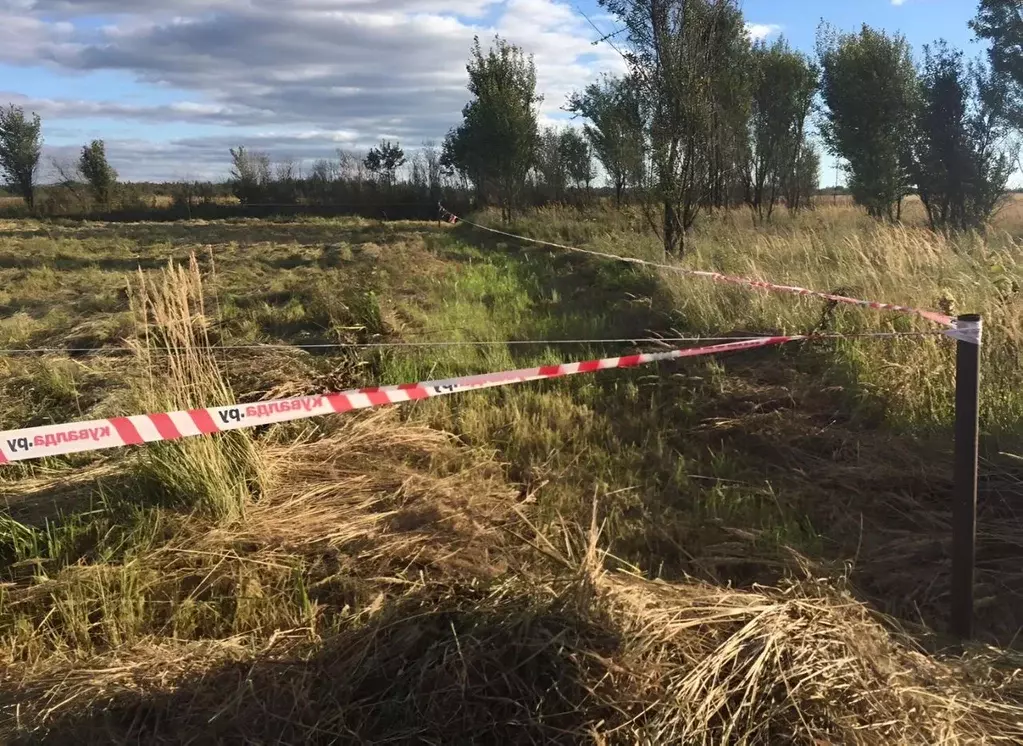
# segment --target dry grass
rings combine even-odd
[[[187,269],[172,263],[153,279],[140,272],[131,292],[131,303],[137,327],[135,351],[146,376],[136,398],[141,412],[165,412],[231,404],[237,401],[215,359],[208,328],[202,281],[196,257],[192,254]],[[229,523],[242,517],[249,502],[264,490],[267,477],[251,431],[243,430],[221,434],[211,438],[192,438],[154,445],[143,450],[139,466],[139,476],[164,493],[166,498]]]
[[[11,509],[0,515],[0,741],[43,742],[908,744],[1015,743],[1023,741],[1021,663],[1013,652],[977,645],[956,651],[924,624],[946,605],[947,476],[937,435],[948,419],[947,350],[939,341],[856,343],[467,395],[408,407],[5,470],[0,488]],[[44,238],[26,222],[0,237],[1,302],[25,316],[0,332],[26,343],[67,342],[67,325],[106,344],[123,333],[136,347],[130,358],[9,361],[0,394],[4,426],[62,417],[72,402],[85,415],[168,409],[336,390],[364,380],[385,383],[591,355],[601,350],[498,348],[324,356],[269,348],[231,357],[208,349],[224,342],[614,336],[670,331],[801,330],[820,321],[820,306],[537,253],[469,247],[458,230],[313,222],[87,227]],[[912,228],[875,227],[846,208],[824,209],[755,233],[742,215],[716,215],[702,226],[690,263],[900,302],[982,304],[993,322],[986,430],[1001,445],[1014,443],[1019,319],[1012,297],[1019,248],[1010,236],[943,239]],[[984,633],[1009,642],[1019,624],[1014,595],[1023,591],[1013,499],[1019,484],[1001,463],[990,475],[982,518],[981,597],[996,610]],[[655,255],[630,214],[591,217],[554,210],[518,226],[537,235]],[[839,331],[919,328],[899,318],[840,311],[828,320]],[[903,600],[898,623],[861,602],[865,597]],[[140,266],[127,295],[115,289],[131,265]],[[21,267],[29,243],[39,262]]]
[[[77,672],[41,665],[19,689],[37,693],[18,715],[23,735],[56,743],[85,739],[177,743],[201,731],[211,740],[278,742],[392,742],[800,744],[908,744],[1017,743],[1023,736],[1023,710],[1019,706],[1021,681],[1008,662],[983,653],[964,660],[937,660],[917,650],[903,634],[890,631],[852,598],[828,585],[809,581],[784,588],[736,592],[694,582],[671,585],[604,571],[594,531],[586,544],[572,540],[560,550],[547,538],[536,536],[538,556],[508,550],[517,572],[487,580],[466,573],[398,587],[391,602],[379,602],[321,642],[312,643],[303,629],[284,630],[255,649],[230,639],[218,645],[177,642],[139,644],[83,661]]]
[[[111,505],[99,542],[86,541],[64,557],[39,558],[22,565],[21,577],[5,589],[0,615],[8,706],[20,705],[25,722],[40,725],[65,712],[34,698],[53,683],[53,671],[64,670],[64,678],[80,688],[72,713],[107,696],[107,681],[76,672],[93,669],[89,659],[116,656],[129,668],[147,665],[150,658],[169,664],[167,652],[190,640],[230,652],[241,644],[250,651],[280,640],[316,641],[359,623],[410,591],[431,584],[450,585],[462,580],[483,581],[489,573],[500,574],[502,547],[507,543],[500,527],[509,514],[509,489],[485,454],[464,453],[444,433],[399,425],[391,411],[349,420],[333,435],[313,442],[266,449],[264,459],[279,466],[277,485],[249,509],[242,523],[227,527],[202,516],[157,510],[132,518],[123,505]]]
[[[743,211],[706,216],[682,265],[742,276],[954,313],[983,312],[986,321],[984,418],[989,433],[1010,432],[1023,415],[1023,378],[1018,373],[1018,349],[1023,340],[1023,315],[1019,301],[1023,280],[1023,248],[1013,232],[1021,202],[1013,200],[989,235],[943,236],[911,224],[895,226],[877,224],[848,207],[825,206],[794,218],[783,216],[765,229],[757,228]],[[678,310],[683,330],[711,335],[732,329],[802,333],[818,329],[824,309],[820,301],[723,285],[666,271],[661,277],[669,295],[658,302]],[[892,417],[920,426],[943,425],[951,420],[951,346],[938,339],[910,344],[875,344],[878,355],[848,357],[858,384],[877,393],[890,404]],[[513,230],[529,236],[565,241],[611,253],[663,260],[659,246],[639,212],[593,216],[556,208],[517,224]],[[838,332],[903,331],[933,329],[924,322],[895,314],[840,307],[831,311],[827,329]]]
[[[453,404],[477,439],[502,439],[511,430],[512,447],[521,453],[529,429],[549,439],[550,454],[527,454],[533,471],[548,465],[557,478],[544,494],[559,498],[560,486],[591,480],[625,492],[607,508],[615,552],[670,579],[681,570],[728,583],[772,582],[792,569],[779,544],[828,563],[822,574],[848,564],[859,593],[898,617],[943,630],[948,614],[953,346],[946,338],[886,340],[849,340],[791,348],[774,355],[685,366],[677,385],[667,386],[662,375],[647,390],[614,386],[614,396],[632,400],[620,407],[574,389],[568,397],[581,409],[524,406],[516,413]],[[682,264],[924,307],[983,310],[987,319],[982,397],[983,454],[978,571],[978,621],[984,639],[1014,645],[1023,619],[1019,512],[1012,507],[1019,495],[1018,463],[1003,454],[1022,451],[1023,379],[1019,368],[1021,248],[1010,234],[939,236],[914,226],[881,226],[846,208],[823,208],[756,230],[743,212],[707,216]],[[827,331],[852,332],[929,330],[924,321],[851,307],[826,310],[820,302],[745,290],[664,272],[629,287],[638,302],[651,305],[648,329],[706,334]],[[638,213],[596,214],[551,209],[520,221],[514,229],[524,234],[662,261]],[[521,244],[533,263],[555,261],[586,287],[565,304],[586,303],[579,296],[596,296],[595,308],[607,307],[602,278],[633,274],[605,261],[593,278],[562,254]],[[574,517],[586,491],[577,490],[559,502]],[[641,443],[642,452],[609,461],[604,457],[632,444]],[[492,247],[510,249],[515,242],[490,242]]]
[[[636,579],[612,578],[605,583],[614,609],[630,628],[638,657],[659,680],[659,700],[647,715],[651,722],[634,735],[658,743],[838,743],[842,744],[1016,742],[1023,737],[1023,713],[1018,706],[1020,681],[978,665],[972,670],[954,662],[940,663],[916,651],[904,637],[890,635],[858,602],[826,586],[811,585],[736,594],[697,584],[662,588]],[[963,684],[974,673],[979,680]]]

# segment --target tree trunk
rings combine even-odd
[[[684,248],[684,229],[681,225],[675,205],[667,199],[664,203],[663,238],[663,244],[666,255],[671,255],[682,256]]]
[[[936,230],[936,226],[934,210],[931,199],[926,191],[921,190],[920,196],[926,212],[929,226],[932,231]]]

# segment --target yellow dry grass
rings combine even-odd
[[[855,533],[856,511],[869,509],[890,525],[863,542],[863,562],[902,592],[933,533],[906,535],[900,514],[944,532],[944,512],[915,494],[871,504],[870,489],[903,478],[925,480],[927,465],[908,440],[948,420],[947,351],[937,340],[873,347],[836,345],[827,351],[865,400],[884,400],[889,430],[813,419],[835,415],[809,370],[778,371],[778,357],[731,374],[721,367],[588,383],[430,403],[410,413],[391,410],[148,448],[109,459],[28,467],[4,480],[4,494],[22,499],[22,510],[0,514],[4,582],[0,589],[0,739],[11,742],[481,743],[908,744],[1020,743],[1023,739],[1021,663],[1013,652],[978,645],[950,651],[926,629],[903,627],[857,600],[848,578],[792,540],[805,535],[782,508],[780,490],[799,490],[806,473],[817,473],[820,518],[837,531]],[[352,290],[359,278],[310,291],[310,279],[274,286],[255,303],[219,297],[230,285],[192,259],[135,276],[131,296],[135,355],[101,370],[116,371],[125,390],[95,407],[173,409],[238,400],[215,347],[228,333],[302,335],[319,323],[346,339],[375,339],[396,329],[481,338],[505,335],[593,333],[624,318],[647,324],[643,305],[673,308],[686,331],[801,330],[820,321],[820,306],[662,276],[631,284],[612,268],[585,265],[582,307],[553,316],[578,276],[546,278],[546,259],[485,256],[424,225],[418,238],[363,240],[358,249],[321,244],[336,225],[265,226],[307,242],[292,248],[263,247],[259,256],[273,265],[356,263],[397,276],[411,260],[422,275],[381,284],[391,295],[380,303]],[[1012,236],[944,238],[910,227],[872,227],[847,209],[821,207],[816,213],[755,232],[742,215],[715,216],[704,225],[688,264],[907,303],[982,305],[993,326],[989,385],[1004,400],[989,403],[987,432],[1012,437],[1020,319],[1013,298],[1019,250]],[[338,389],[368,364],[262,351],[245,365],[243,395],[254,398]],[[656,257],[634,214],[591,217],[550,210],[517,227],[537,235]],[[703,444],[721,449],[731,436],[792,472],[769,494],[724,491],[732,465],[721,456],[697,463]],[[521,352],[503,349],[420,358],[387,353],[372,362],[371,374],[398,379],[471,366],[513,365]],[[31,401],[68,402],[80,396],[79,371],[20,369],[3,405],[25,390]],[[1015,589],[1013,519],[1008,513],[983,529],[999,543],[983,582]],[[916,321],[836,311],[827,321],[837,331],[921,329]],[[630,537],[645,558],[690,553],[689,562],[666,581],[618,556]],[[63,275],[46,267],[7,286],[27,300],[67,291]],[[715,484],[697,511],[684,513],[682,483],[704,478]],[[641,286],[649,290],[603,317],[595,302]],[[771,522],[757,531],[730,525],[773,501]],[[728,586],[746,564],[776,579],[768,585]],[[672,401],[696,385],[708,402]],[[54,254],[74,268],[82,244]],[[58,497],[68,512],[35,520]],[[157,229],[135,225],[129,244]],[[235,240],[232,225],[207,226]],[[666,525],[703,516],[699,526]],[[854,446],[860,462],[838,458]],[[682,457],[683,439],[700,446]],[[683,473],[711,463],[718,471]],[[348,226],[365,239],[369,225]]]
[[[237,401],[217,363],[209,335],[202,281],[197,260],[193,253],[186,268],[173,263],[153,278],[139,271],[129,295],[136,322],[136,359],[145,374],[136,397],[140,412],[166,412],[229,404]],[[227,523],[240,519],[251,499],[264,489],[266,477],[251,433],[246,430],[220,434],[212,438],[194,438],[153,445],[142,452],[138,476],[166,494],[166,499],[183,503]]]
[[[216,643],[147,637],[69,664],[49,658],[15,681],[8,677],[4,691],[25,697],[14,724],[24,736],[59,743],[79,739],[168,743],[195,738],[271,742],[498,742],[502,743],[891,744],[1018,743],[1023,736],[1020,679],[1011,662],[981,651],[962,660],[929,657],[846,594],[826,583],[806,581],[780,589],[728,590],[700,583],[654,583],[631,574],[605,572],[595,525],[587,538],[572,530],[558,539],[530,534],[523,515],[508,528],[536,549],[487,539],[489,567],[500,554],[516,572],[481,577],[483,562],[439,575],[428,561],[418,575],[391,574],[418,544],[379,542],[386,519],[365,521],[370,504],[347,503],[348,526],[331,535],[321,521],[299,521],[316,533],[303,535],[300,552],[321,541],[341,549],[364,533],[370,555],[352,559],[371,596],[360,607],[326,625],[323,607],[314,603],[307,619],[281,620],[272,635],[232,635]],[[247,558],[262,570],[248,573],[248,594],[282,559],[283,539],[275,552]],[[431,539],[435,556],[454,549],[472,534]],[[219,543],[211,539],[188,553],[208,552]]]

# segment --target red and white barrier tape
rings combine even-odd
[[[709,271],[697,270],[654,262],[634,257],[628,257],[571,246],[513,234],[466,220],[455,215],[439,204],[439,208],[452,224],[460,222],[488,232],[538,244],[613,260],[657,268],[675,272],[690,276],[707,278],[720,282],[742,285],[753,288],[816,297],[838,303],[850,304],[877,310],[886,310],[917,315],[927,320],[957,330],[957,321],[951,317],[937,312],[899,305],[858,299],[794,286],[783,285]]]
[[[701,347],[634,355],[484,374],[443,380],[355,390],[340,393],[163,413],[113,418],[0,432],[0,464],[47,457],[177,439],[297,420],[511,384],[679,359],[760,348],[806,339],[802,336],[775,336]]]

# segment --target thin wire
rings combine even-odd
[[[372,343],[274,344],[233,345],[215,346],[192,346],[187,350],[218,351],[249,351],[349,349],[428,348],[459,347],[579,345],[588,344],[641,344],[691,342],[727,342],[752,341],[771,337],[772,335],[750,336],[690,336],[666,337],[533,340],[447,341],[407,341]],[[91,354],[95,355],[139,352],[135,347],[67,348],[42,347],[38,348],[26,348],[0,349],[0,357],[39,354]],[[946,332],[936,330],[932,331],[897,332],[878,332],[847,334],[816,334],[791,336],[808,341],[831,339],[885,339],[907,337],[941,336]],[[185,349],[174,347],[148,351],[163,353],[179,352]]]

